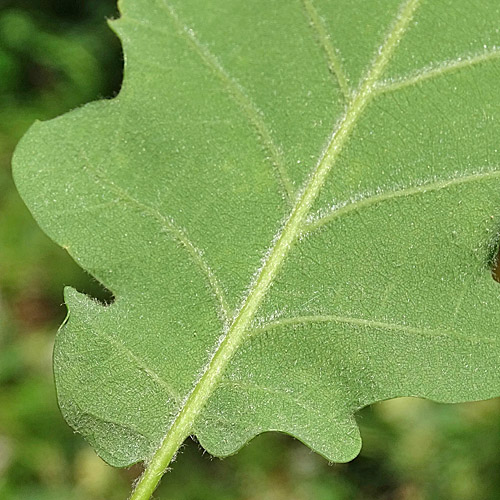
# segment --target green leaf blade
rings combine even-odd
[[[497,146],[500,119],[495,33],[462,32],[460,22],[441,36],[460,37],[452,61],[413,55],[421,45],[419,18],[429,22],[429,3],[410,0],[386,9],[372,5],[357,18],[354,3],[316,1],[240,3],[217,1],[202,13],[199,2],[166,2],[122,1],[122,18],[113,25],[124,43],[126,66],[124,86],[117,99],[90,105],[31,130],[16,151],[14,170],[20,192],[44,230],[116,296],[116,302],[105,307],[70,290],[66,294],[70,317],[59,333],[55,351],[55,371],[61,410],[70,424],[84,435],[108,463],[121,466],[153,457],[154,475],[162,471],[184,438],[193,433],[208,451],[220,457],[234,452],[255,435],[272,429],[292,434],[332,461],[348,461],[360,451],[360,436],[353,416],[359,408],[382,399],[411,395],[449,402],[491,397],[500,394],[498,337],[499,289],[491,277],[491,263],[497,249],[500,163]],[[335,15],[340,7],[350,14],[352,31],[371,11],[372,22],[354,57],[351,34]],[[474,12],[475,19],[500,19],[496,7],[482,3]],[[487,55],[474,52],[481,44],[491,49]]]

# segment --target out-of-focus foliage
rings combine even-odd
[[[0,11],[0,205],[2,212],[0,223],[0,272],[3,287],[10,293],[20,292],[20,288],[33,294],[34,280],[43,285],[44,293],[60,295],[60,280],[68,279],[66,259],[61,261],[59,251],[34,225],[13,187],[10,172],[10,157],[16,142],[34,120],[46,120],[87,101],[112,94],[119,88],[121,68],[120,45],[105,23],[105,16],[115,15],[114,1],[90,2],[95,8],[87,8],[78,14],[62,8],[64,4],[81,4],[85,2],[51,2],[59,7],[50,10],[48,2],[28,2],[12,2],[13,8],[3,7]]]
[[[68,284],[104,300],[110,297],[41,233],[18,197],[10,177],[10,157],[15,143],[34,119],[45,120],[95,98],[111,96],[119,89],[121,66],[120,47],[104,20],[115,15],[114,0],[14,0],[0,3],[0,500],[119,500],[127,497],[131,482],[141,469],[115,470],[105,464],[64,423],[57,407],[52,376],[51,359],[54,332],[65,313],[62,303],[62,286]],[[261,435],[236,456],[220,461],[201,454],[194,442],[187,443],[170,476],[155,496],[183,500],[213,499],[278,500],[425,499],[492,500],[500,498],[500,400],[460,405],[437,405],[423,400],[403,399],[377,404],[358,415],[365,444],[361,456],[350,464],[331,466],[296,441],[278,434]]]

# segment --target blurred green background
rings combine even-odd
[[[49,119],[91,100],[113,97],[120,88],[122,61],[120,45],[106,24],[106,18],[117,17],[115,0],[0,0],[0,500],[125,500],[135,477],[140,473],[140,465],[127,470],[113,469],[100,460],[83,440],[66,426],[58,411],[51,371],[51,357],[55,331],[66,313],[62,301],[62,286],[69,285],[103,299],[109,298],[103,290],[39,230],[16,193],[10,174],[10,160],[15,144],[33,121]],[[361,412],[358,417],[365,445],[359,458],[348,464],[331,465],[288,436],[269,434],[258,437],[235,456],[222,460],[209,458],[193,441],[188,442],[155,496],[160,499],[196,500],[200,499],[293,500],[393,499],[404,500],[436,499],[471,500],[500,499],[500,400],[458,405],[441,405],[410,398],[380,403]]]

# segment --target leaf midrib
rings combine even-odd
[[[292,209],[289,217],[275,241],[255,281],[227,333],[217,348],[171,426],[132,495],[130,500],[142,500],[151,496],[164,471],[184,440],[192,433],[196,419],[204,407],[230,361],[244,339],[248,328],[286,257],[290,249],[299,236],[307,216],[332,167],[366,106],[373,97],[373,89],[390,59],[419,5],[420,0],[407,0],[402,6],[391,29],[371,67],[343,117],[334,131],[314,171]]]

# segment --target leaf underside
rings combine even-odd
[[[260,432],[275,430],[291,434],[331,461],[348,461],[359,453],[360,439],[354,412],[378,400],[412,395],[449,403],[500,395],[500,289],[490,276],[500,228],[500,8],[497,0],[396,1],[334,0],[211,0],[121,0],[122,17],[111,24],[125,47],[125,78],[120,94],[111,100],[92,103],[49,122],[35,124],[21,142],[14,157],[14,175],[20,193],[44,231],[117,297],[107,307],[68,287],[65,296],[70,315],[57,336],[54,359],[59,404],[66,420],[112,465],[123,466],[149,459],[159,446],[247,303],[259,304],[245,328],[245,334],[195,418],[191,433],[216,457],[231,454]],[[282,256],[271,252],[284,233],[291,238]],[[292,235],[287,222],[299,208],[304,214]],[[259,280],[267,267],[276,271],[266,289]],[[319,184],[310,204],[304,201],[313,183]]]

